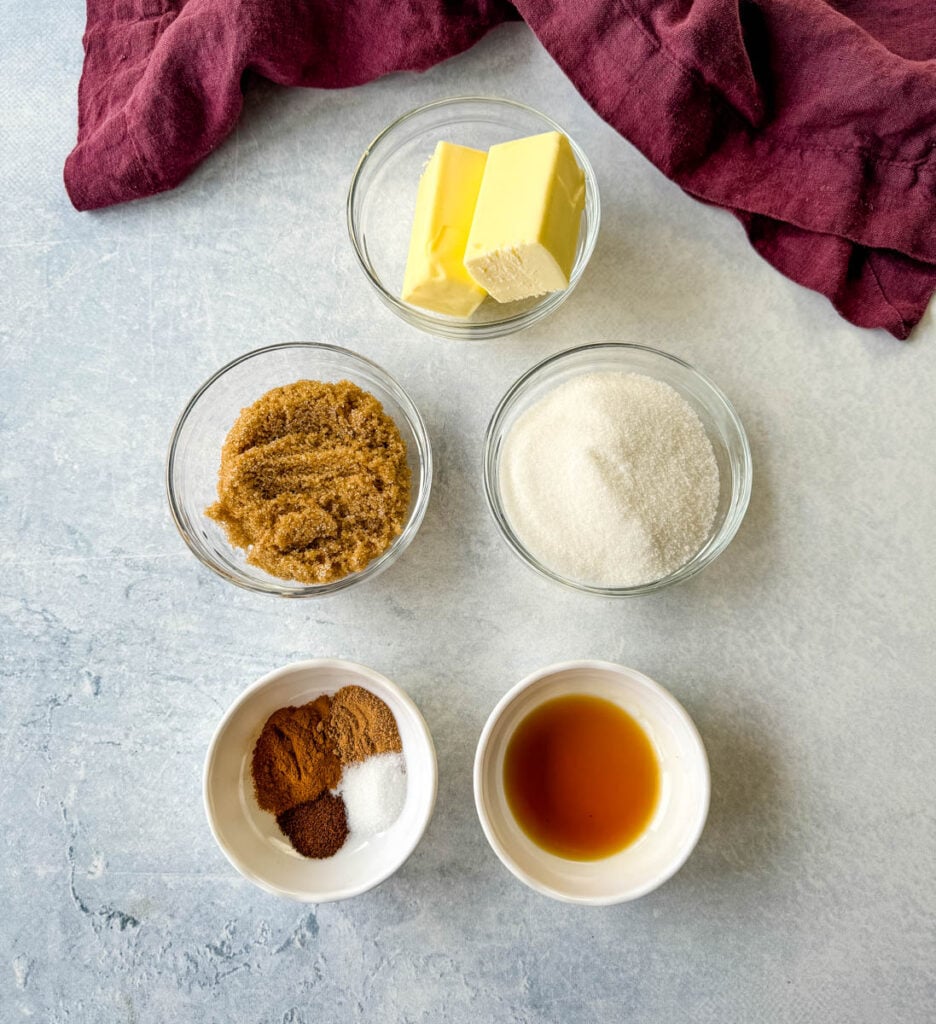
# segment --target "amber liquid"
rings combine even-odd
[[[659,801],[660,769],[652,744],[638,722],[612,702],[592,696],[572,695],[547,701],[525,716],[509,740],[504,761],[504,781],[507,801],[513,815],[528,836],[543,849],[569,860],[594,860],[610,856],[634,842],[647,829]]]

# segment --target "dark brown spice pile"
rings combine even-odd
[[[320,859],[331,857],[344,843],[348,834],[345,804],[341,798],[327,792],[314,800],[300,803],[277,816],[277,823],[296,851],[306,857]]]

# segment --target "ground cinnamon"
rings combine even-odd
[[[277,816],[277,823],[296,851],[305,857],[321,859],[333,856],[343,845],[349,833],[345,805],[341,797],[325,792],[315,800],[301,803]]]
[[[341,688],[333,696],[326,729],[329,744],[335,750],[343,765],[361,761],[374,754],[401,752],[402,745],[395,717],[385,702],[371,692],[359,686],[353,685]]]
[[[262,809],[278,815],[298,804],[314,800],[326,790],[336,787],[341,777],[341,763],[329,738],[326,728],[331,702],[327,695],[323,695],[300,707],[287,707],[277,710],[268,718],[255,745],[252,760],[252,773],[258,804]]]

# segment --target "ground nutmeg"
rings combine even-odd
[[[361,761],[372,755],[402,751],[402,745],[395,717],[385,702],[363,687],[355,685],[342,687],[333,697],[326,729],[329,742],[344,765]]]

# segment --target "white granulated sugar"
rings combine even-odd
[[[337,792],[344,798],[349,832],[361,839],[386,830],[397,820],[404,806],[407,787],[404,756],[398,752],[371,756],[345,768]]]
[[[607,586],[635,586],[657,580],[681,567],[703,546],[711,531],[719,501],[719,475],[712,445],[697,414],[675,388],[642,374],[605,371],[578,376],[556,387],[519,416],[505,439],[499,477],[505,510],[517,537],[539,561],[560,574],[581,582]]]

